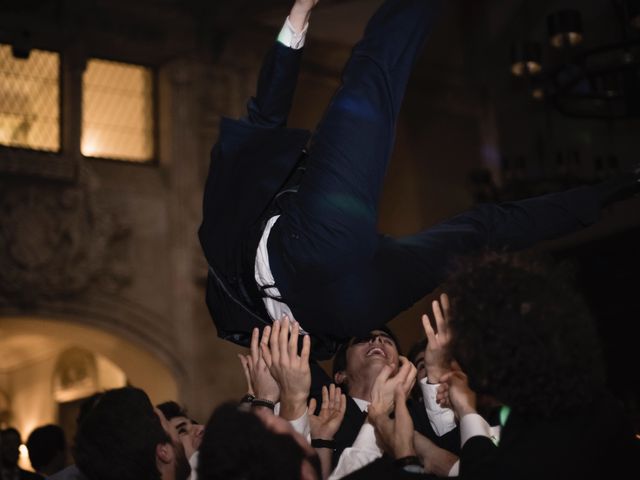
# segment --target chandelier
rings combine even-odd
[[[612,0],[613,7],[612,18],[617,24],[618,38],[609,39],[606,43],[586,48],[584,40],[588,33],[583,31],[581,11],[569,9],[555,12],[547,16],[548,44],[544,46],[539,41],[522,41],[512,44],[511,73],[522,80],[532,98],[538,101],[548,101],[562,114],[573,117],[610,119],[640,117],[640,0]]]

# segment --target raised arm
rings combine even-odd
[[[268,53],[263,63],[258,80],[256,95],[250,99],[247,105],[248,116],[244,120],[251,124],[268,128],[284,127],[291,107],[300,66],[302,49],[311,11],[319,0],[296,0],[285,23],[276,43]]]
[[[427,313],[421,317],[427,340],[424,357],[427,376],[419,381],[423,396],[424,407],[429,421],[436,435],[441,437],[456,428],[456,423],[454,413],[451,409],[442,407],[436,403],[436,395],[440,379],[443,375],[451,370],[451,360],[448,355],[448,347],[450,336],[447,324],[449,312],[449,300],[447,295],[442,293],[440,299],[432,302],[434,319],[437,331],[433,328]]]

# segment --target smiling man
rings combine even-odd
[[[333,459],[334,467],[338,464],[343,451],[348,448],[368,448],[371,438],[375,438],[372,426],[365,421],[367,417],[367,408],[371,402],[371,393],[376,379],[386,365],[393,367],[392,375],[396,375],[400,366],[400,353],[396,336],[386,327],[370,331],[365,337],[354,337],[339,349],[333,361],[333,380],[347,395],[347,409],[340,429],[336,432]]]
[[[401,374],[400,369],[407,370],[409,362],[406,358],[401,356],[397,339],[391,330],[386,327],[370,331],[366,336],[352,338],[338,350],[333,363],[333,379],[347,395],[347,407],[342,424],[335,436],[333,461],[335,469],[332,478],[338,478],[382,456],[382,452],[376,443],[374,428],[366,419],[368,407],[371,402],[376,381],[385,367],[391,367],[390,378]],[[429,443],[429,448],[433,446],[430,455],[435,457],[442,450],[427,439],[435,440],[432,432],[420,431],[422,444]],[[428,414],[423,408],[422,415]],[[419,408],[413,405],[409,408]]]
[[[398,347],[397,339],[388,328],[373,330],[365,337],[355,337],[339,350],[334,360],[333,373],[335,383],[341,386],[360,407],[363,411],[371,400],[371,390],[376,379],[385,364],[394,366],[394,374],[398,371],[400,353]]]

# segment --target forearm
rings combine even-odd
[[[323,480],[328,479],[331,473],[332,466],[332,462],[333,450],[328,448],[316,448],[317,455],[320,461]]]
[[[291,24],[296,31],[301,32],[303,31],[309,20],[312,8],[312,6],[308,4],[303,4],[300,2],[296,2],[292,8],[288,17]]]
[[[282,393],[280,400],[280,409],[279,416],[289,421],[293,421],[302,417],[307,411],[307,398],[299,395],[293,396],[288,396]]]
[[[310,13],[314,3],[307,0],[298,0],[294,5],[278,37],[278,41],[270,51],[264,61],[259,76],[256,95],[249,100],[247,107],[248,113],[246,120],[250,123],[262,127],[273,128],[285,126],[293,98],[300,66],[301,49],[304,44]]]
[[[444,449],[439,447],[429,439],[415,431],[414,436],[414,445],[416,453],[423,463],[426,473],[431,473],[441,477],[446,477],[450,475],[452,468],[458,460],[458,456]]]

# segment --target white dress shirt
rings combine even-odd
[[[338,480],[363,467],[379,458],[383,456],[383,451],[377,443],[374,428],[368,421],[365,421],[360,430],[352,446],[347,448],[343,451],[335,468],[331,474],[328,480]],[[353,399],[362,412],[366,412],[370,403],[361,399],[353,398]]]

